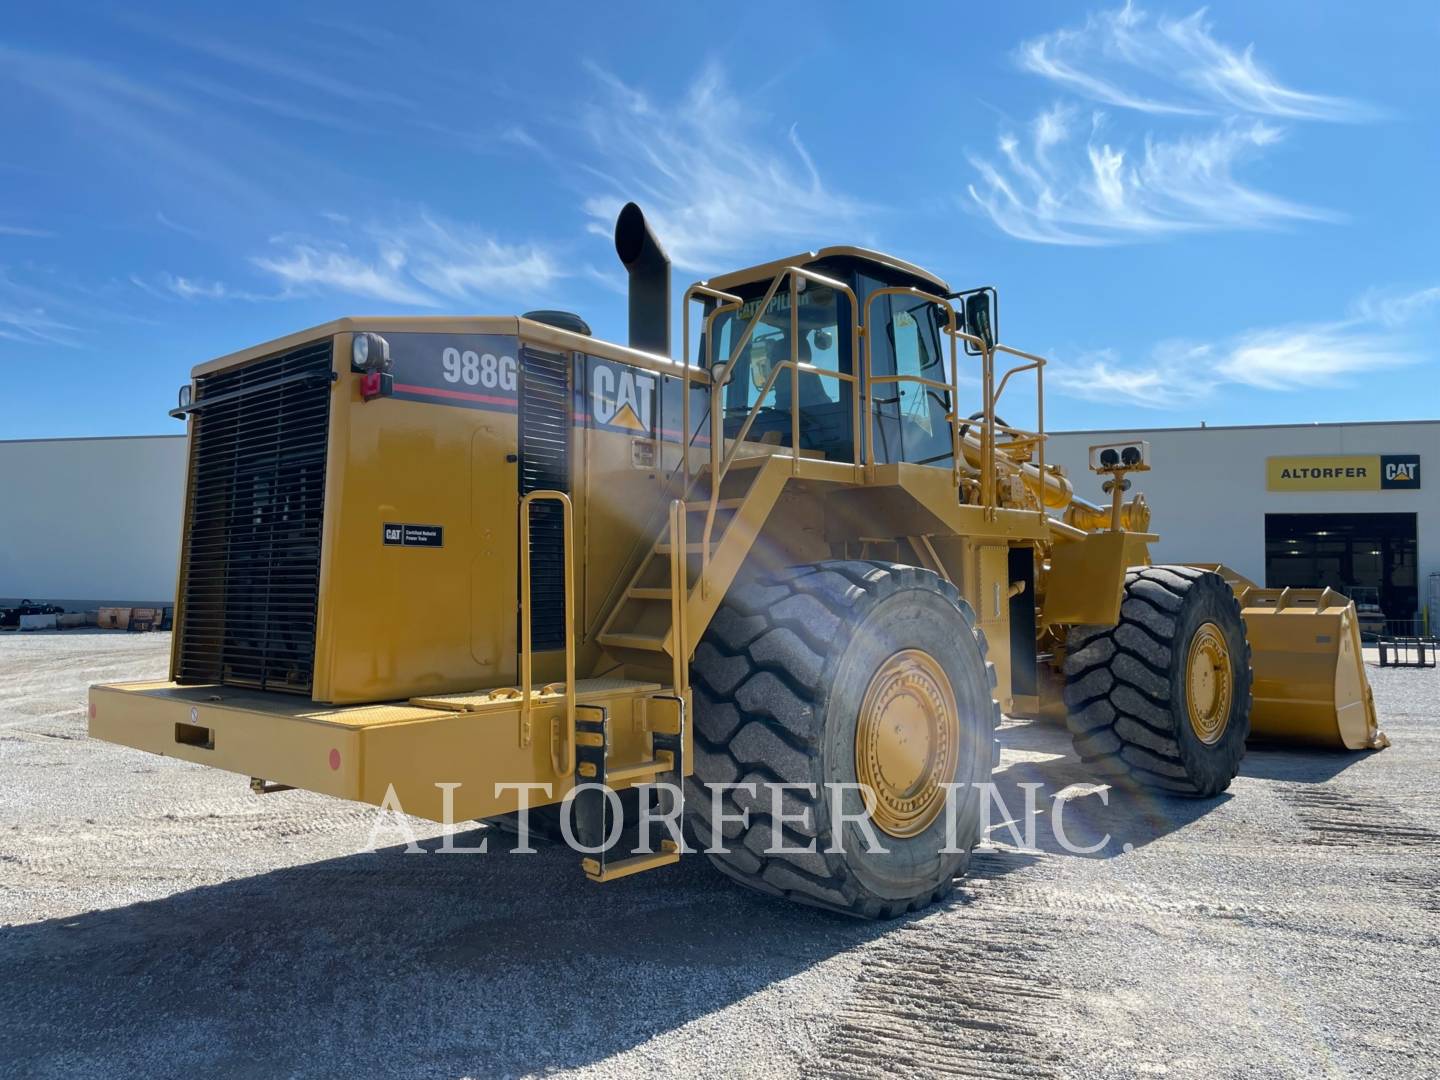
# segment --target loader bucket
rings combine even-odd
[[[1252,653],[1253,693],[1250,734],[1253,740],[1293,743],[1347,750],[1383,749],[1390,740],[1381,732],[1364,664],[1357,616],[1353,602],[1333,589],[1263,589],[1226,567],[1213,565],[1204,567],[1220,573],[1230,583],[1240,604]]]

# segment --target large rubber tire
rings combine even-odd
[[[1064,669],[1067,723],[1082,761],[1103,775],[1185,795],[1211,797],[1226,789],[1239,769],[1249,731],[1251,699],[1251,654],[1239,606],[1229,585],[1216,573],[1180,566],[1135,567],[1127,572],[1119,624],[1112,627],[1076,626],[1069,631]],[[1191,643],[1204,625],[1212,624],[1222,632],[1229,654],[1231,689],[1229,715],[1223,732],[1213,744],[1204,743],[1191,724],[1187,710],[1188,657]]]
[[[748,811],[748,823],[726,820],[721,824],[721,852],[709,856],[721,871],[750,888],[863,918],[888,918],[921,908],[950,894],[954,878],[964,872],[979,831],[982,787],[991,777],[994,731],[1001,714],[992,694],[996,678],[972,612],[955,588],[928,570],[884,562],[830,561],[796,566],[734,590],[726,597],[695,653],[692,667],[695,696],[694,776],[687,780],[687,816],[692,832],[706,849],[714,846],[710,783],[755,783],[757,794],[731,790],[722,797],[726,814]],[[955,799],[955,850],[948,853],[946,812],[915,836],[899,839],[876,829],[886,853],[870,852],[857,826],[847,822],[841,832],[843,852],[829,852],[836,835],[826,783],[857,784],[855,739],[861,703],[873,676],[887,660],[906,649],[922,650],[937,662],[954,692],[959,733]],[[805,848],[813,839],[815,851],[778,853],[771,798],[778,789],[787,820],[778,831],[784,848]],[[850,789],[842,802],[848,813],[863,806],[858,790]],[[770,788],[775,783],[816,785],[811,792]],[[804,813],[803,824],[787,818]]]

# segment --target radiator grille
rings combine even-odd
[[[333,347],[328,339],[271,358],[197,379],[191,436],[188,511],[182,560],[182,604],[177,681],[215,683],[308,694],[312,687]]]
[[[569,433],[571,408],[568,357],[527,349],[522,352],[521,369],[519,435],[519,481],[521,494],[547,489],[570,493]],[[532,646],[537,651],[563,648],[565,644],[564,603],[564,539],[562,507],[553,501],[539,501],[532,506],[530,531]]]

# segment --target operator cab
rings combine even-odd
[[[942,297],[951,293],[948,284],[923,269],[877,252],[851,247],[832,247],[724,275],[705,284],[743,298],[744,305],[715,319],[712,343],[701,337],[697,364],[723,366],[758,309],[773,278],[787,266],[802,266],[848,285],[869,314],[872,376],[915,376],[949,382],[949,345],[942,332],[948,318],[939,306],[917,297],[890,294],[869,299],[874,292],[889,286],[912,287]],[[953,453],[946,417],[952,411],[948,393],[913,382],[878,382],[871,398],[875,460],[880,464],[900,461],[949,467]],[[735,438],[775,367],[791,359],[791,299],[788,281],[775,292],[740,355],[723,395],[725,437]],[[853,374],[861,365],[852,351],[850,300],[841,291],[801,278],[798,299],[798,360],[821,369]],[[800,449],[831,460],[856,461],[850,381],[812,371],[802,371],[798,378]],[[780,373],[746,435],[747,440],[789,447],[792,437],[792,383],[788,372]]]

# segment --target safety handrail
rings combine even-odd
[[[531,728],[534,691],[533,684],[533,649],[532,636],[530,526],[532,504],[538,501],[555,501],[562,506],[565,628],[565,715],[561,731],[551,741],[552,766],[559,777],[573,776],[575,769],[576,727],[573,542],[573,507],[568,494],[553,490],[535,490],[523,496],[520,505],[520,594],[521,728],[523,745],[528,745]]]
[[[675,692],[682,700],[688,688],[689,653],[687,632],[688,586],[687,563],[688,559],[687,514],[683,498],[670,502],[669,517],[671,552],[670,564],[673,684]]]
[[[690,431],[690,306],[702,296],[721,301],[706,317],[704,334],[708,361],[713,351],[713,323],[716,316],[723,312],[740,309],[744,302],[741,297],[712,288],[701,283],[694,283],[686,291],[682,300],[682,436],[681,440],[683,476],[687,490],[690,476],[689,451],[692,438]],[[712,400],[711,419],[711,443],[715,438],[715,420]],[[711,373],[712,365],[708,363],[704,366],[708,377]]]
[[[992,347],[991,367],[993,380],[993,352],[1003,352],[1028,362],[1008,369],[988,401],[988,410],[992,428],[994,424],[995,406],[1012,376],[1030,370],[1036,371],[1036,394],[1037,430],[1032,433],[1014,429],[1005,429],[1019,437],[1015,441],[1028,443],[1033,441],[1037,447],[1037,468],[1042,484],[1046,475],[1043,382],[1043,372],[1048,360],[1037,355],[1021,351],[996,342]],[[987,473],[993,473],[994,449],[992,437]],[[1044,499],[1042,494],[1040,514],[1044,515]]]
[[[856,385],[857,375],[801,363],[799,359],[799,338],[798,283],[801,279],[829,287],[845,295],[851,305],[851,355],[857,355],[860,335],[859,306],[855,292],[845,283],[804,267],[786,266],[776,274],[718,374],[711,368],[711,468],[710,491],[702,534],[700,577],[702,591],[707,589],[711,539],[722,483],[755,419],[765,403],[780,373],[788,368],[791,374],[791,435],[792,469],[798,471],[800,444],[799,376],[802,370]],[[724,430],[722,396],[731,379],[735,365],[780,287],[788,277],[790,294],[790,359],[773,366],[764,386],[746,415],[729,451],[722,456]],[[713,348],[713,321],[723,310],[739,310],[744,302],[734,297],[735,303],[716,308],[707,318],[707,361]],[[851,392],[853,429],[859,430],[861,387]],[[857,480],[863,466],[856,456]]]
[[[719,316],[742,309],[746,302],[737,295],[695,283],[684,296],[684,371],[689,372],[690,304],[701,297],[719,301],[705,316],[706,367],[710,388],[710,490],[700,548],[701,580],[704,588],[721,485],[761,409],[784,371],[789,370],[791,382],[791,466],[798,472],[800,452],[799,376],[803,371],[844,381],[856,388],[851,392],[856,475],[872,477],[875,464],[873,404],[875,385],[907,382],[950,393],[952,478],[958,489],[965,472],[957,404],[960,396],[958,342],[965,341],[981,354],[982,398],[980,503],[991,512],[998,507],[996,476],[997,434],[1004,434],[1015,448],[1036,446],[1039,476],[1046,476],[1043,389],[1044,358],[997,343],[991,343],[961,329],[961,319],[949,299],[914,287],[892,286],[873,290],[861,307],[853,290],[843,282],[803,267],[786,266],[775,275],[721,366],[714,365],[714,325]],[[943,330],[950,340],[949,381],[907,374],[876,376],[872,374],[873,334],[869,332],[873,302],[880,296],[911,296],[938,306],[947,314]],[[722,398],[739,358],[781,287],[788,279],[790,294],[790,359],[773,366],[754,404],[749,409],[726,452]],[[799,284],[802,280],[827,286],[846,296],[851,307],[851,356],[859,359],[858,370],[850,373],[818,367],[799,361]],[[1032,432],[996,422],[996,405],[1013,375],[1032,369],[1037,373],[1037,430]],[[1004,371],[997,388],[995,354],[1004,353],[1027,362]],[[685,374],[684,426],[688,436],[689,380]],[[687,451],[684,466],[689,479]]]

